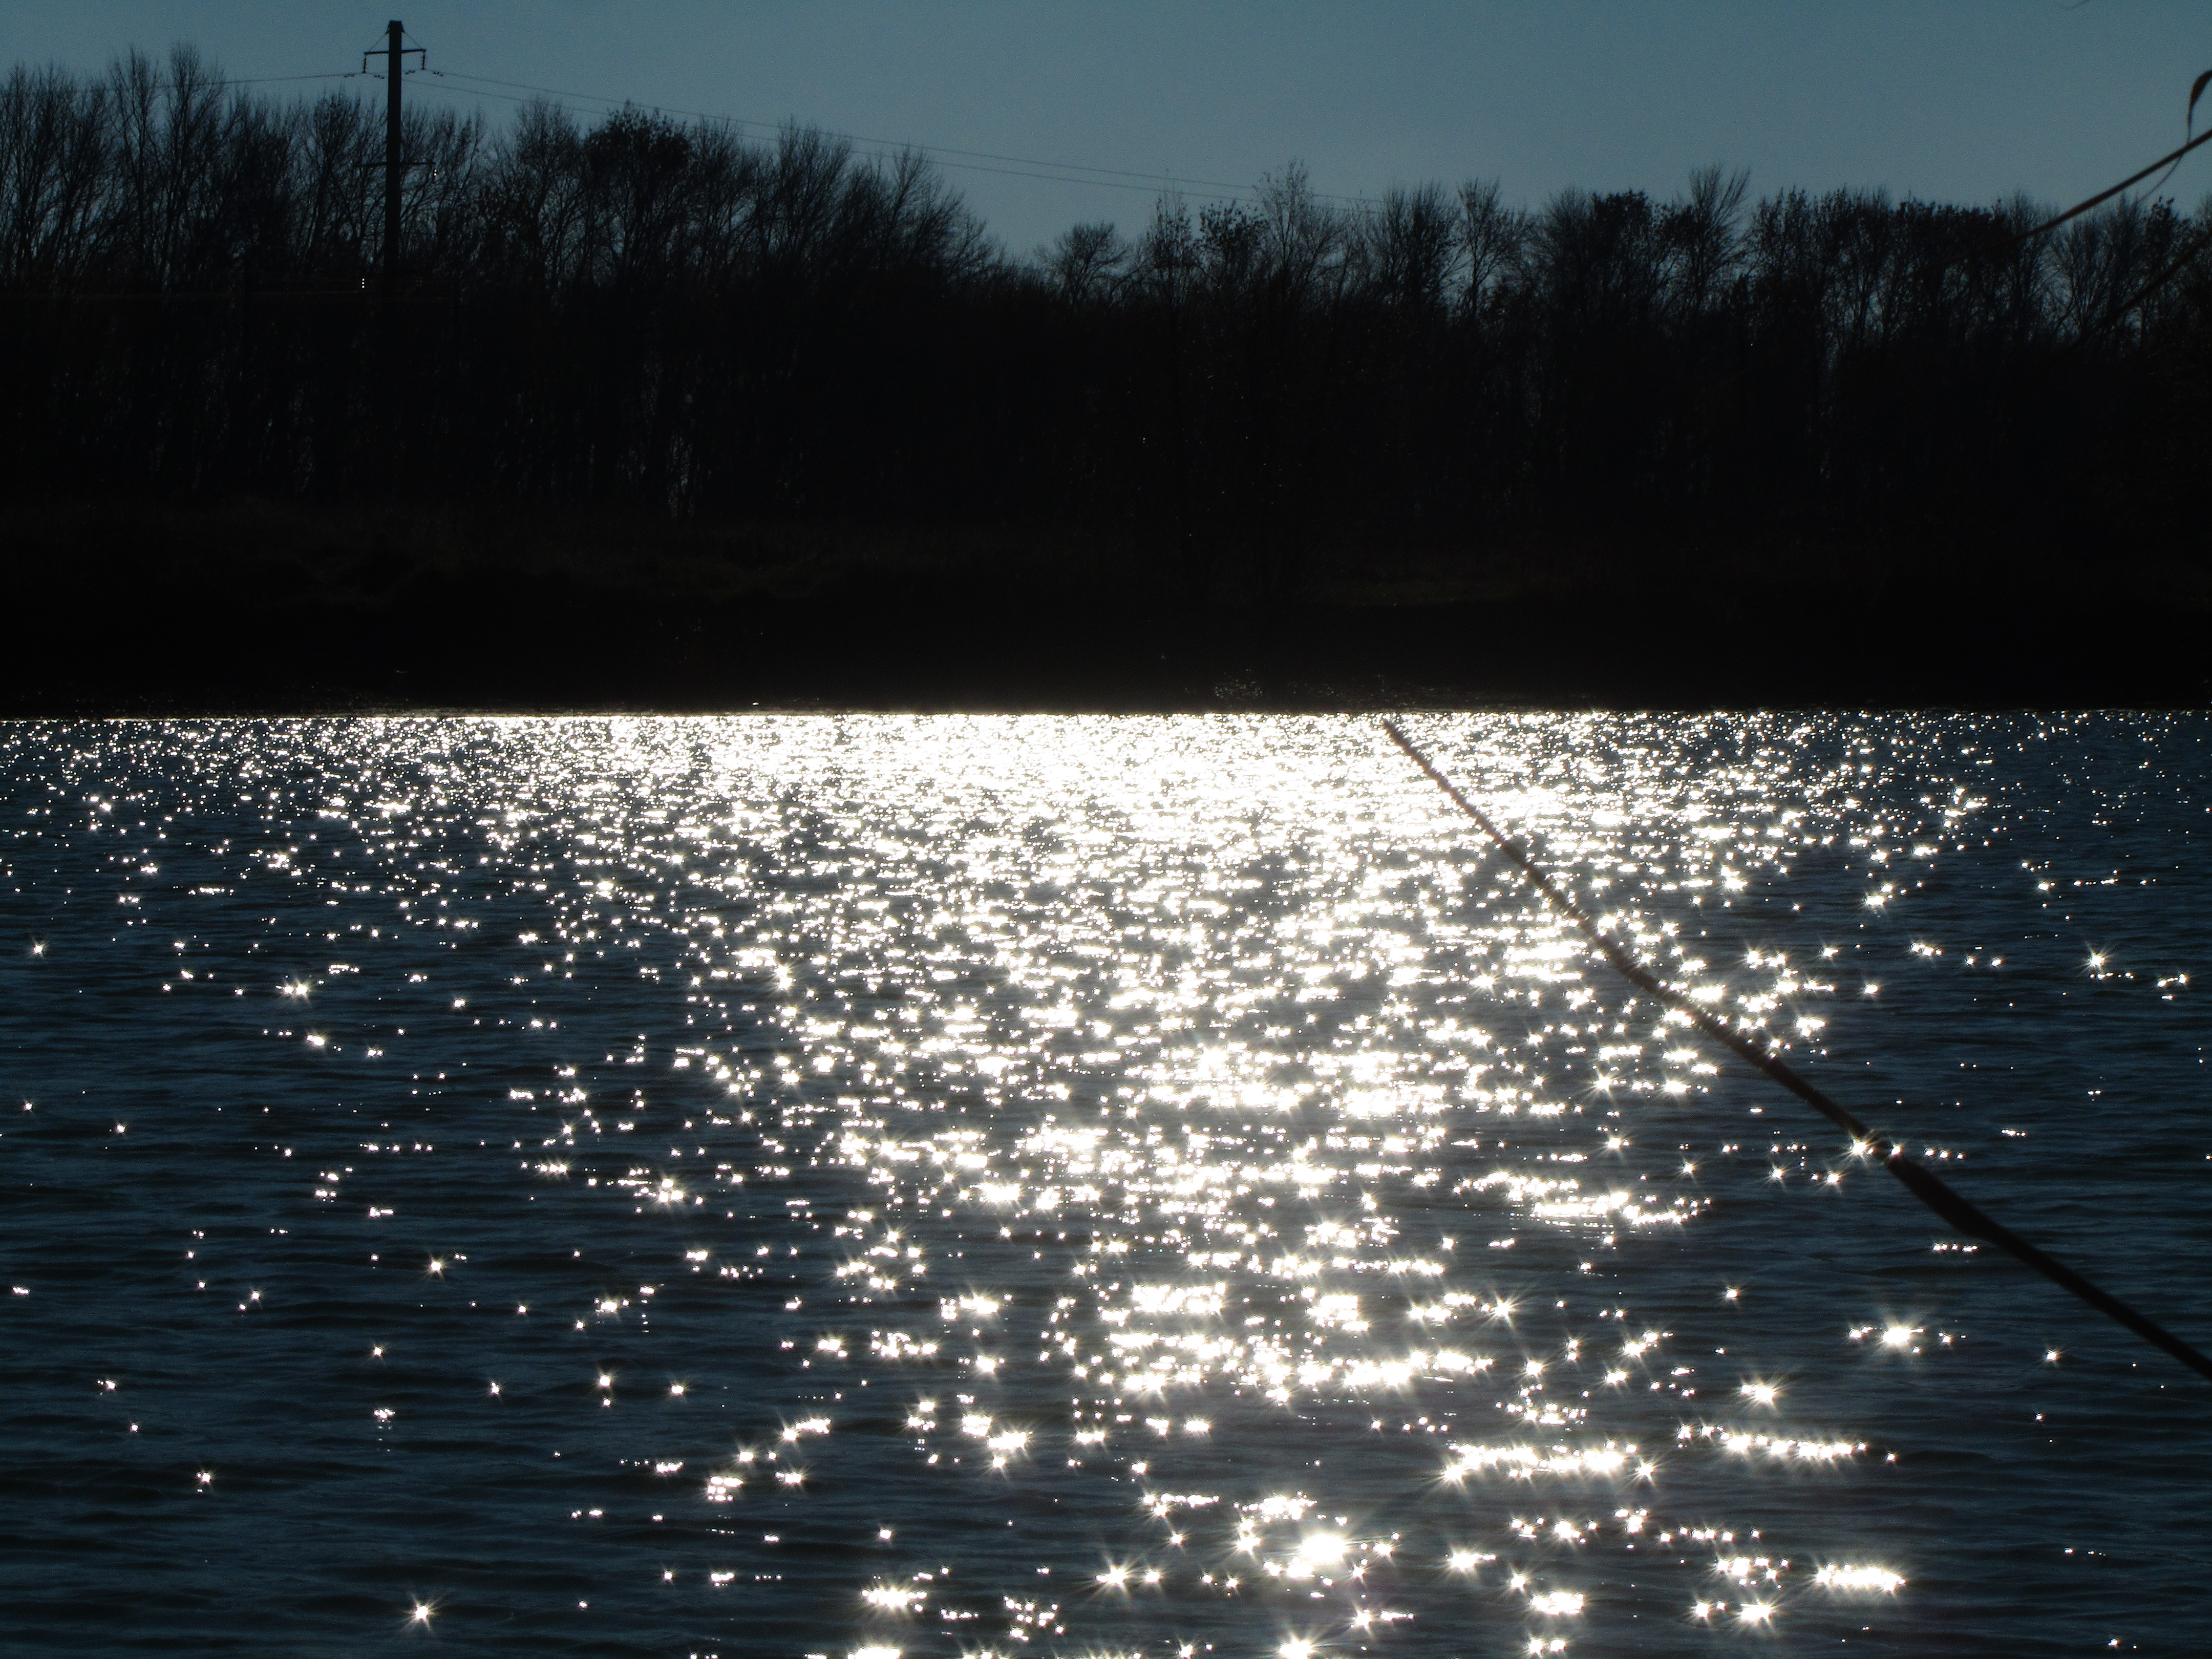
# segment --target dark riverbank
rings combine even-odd
[[[692,711],[781,708],[1089,710],[1482,706],[2189,706],[2212,700],[2212,580],[2194,566],[2089,551],[2064,562],[1939,548],[1502,548],[1477,553],[1346,548],[1314,559],[1299,597],[1267,606],[1208,597],[1238,588],[1233,563],[1103,538],[1081,546],[1009,529],[891,537],[829,526],[679,526],[647,519],[484,511],[375,512],[243,501],[188,506],[69,506],[21,510],[0,532],[0,558],[16,620],[0,681],[0,715],[399,711]]]
[[[382,264],[375,123],[347,92],[309,104],[239,92],[186,51],[161,66],[134,56],[99,82],[25,71],[0,85],[0,127],[72,137],[0,178],[0,481],[11,507],[0,549],[13,628],[0,712],[29,714],[410,709],[1042,708],[2167,705],[2203,703],[2212,583],[2200,526],[2212,431],[2212,219],[2125,199],[2039,234],[2043,208],[1894,201],[1878,191],[1749,192],[1742,176],[1701,170],[1677,197],[1574,191],[1519,208],[1480,179],[1389,191],[1370,207],[1323,198],[1291,167],[1241,203],[1158,201],[1141,227],[1080,224],[1030,258],[1009,254],[919,157],[866,157],[832,136],[794,128],[763,143],[629,110],[590,125],[532,106],[501,129],[415,112],[396,269]]]

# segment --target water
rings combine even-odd
[[[7,1361],[0,1632],[17,1650],[709,1655],[1374,1655],[2203,1651],[2212,1445],[2204,1385],[2036,1279],[1954,1237],[1801,1107],[1711,1054],[1591,963],[1367,721],[1279,719],[820,719],[21,725],[5,729],[0,1267]],[[1426,718],[1413,733],[1579,891],[1996,1214],[2198,1342],[2212,1340],[2203,718]]]

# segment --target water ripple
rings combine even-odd
[[[1621,1653],[1847,1641],[1865,1652],[2190,1650],[2206,1554],[2197,1385],[1921,1212],[1824,1127],[1599,969],[1368,723],[1347,719],[778,719],[159,723],[6,727],[9,1080],[24,1103],[0,1134],[15,1353],[8,1617],[27,1644],[359,1650],[434,1638],[489,1650],[676,1654]],[[2203,1102],[2205,724],[2200,718],[1431,716],[1416,737],[1662,975],[1754,1029],[2010,1221],[2188,1333],[2212,1332]]]

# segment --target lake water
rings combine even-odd
[[[0,870],[0,1309],[5,1318],[0,1636],[15,1651],[921,1656],[2203,1652],[2212,1634],[2212,1388],[2009,1262],[1954,1237],[1808,1111],[1688,1035],[1586,957],[1367,720],[821,718],[12,725]],[[2203,717],[1498,717],[1411,719],[1437,762],[1680,978],[1788,1042],[1791,1060],[2013,1226],[2201,1345],[2212,1338],[2208,736]]]

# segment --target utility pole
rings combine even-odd
[[[391,20],[387,31],[387,84],[385,167],[386,171],[384,258],[388,280],[396,280],[399,269],[403,174],[402,136],[403,132],[402,97],[403,25],[399,20]]]
[[[387,82],[385,168],[385,224],[382,282],[387,294],[396,288],[400,270],[402,208],[404,173],[402,99],[403,58],[410,52],[422,55],[423,48],[404,48],[403,22],[394,18],[387,25],[386,47],[364,52],[363,68],[370,58],[383,56],[386,61],[386,78]]]

